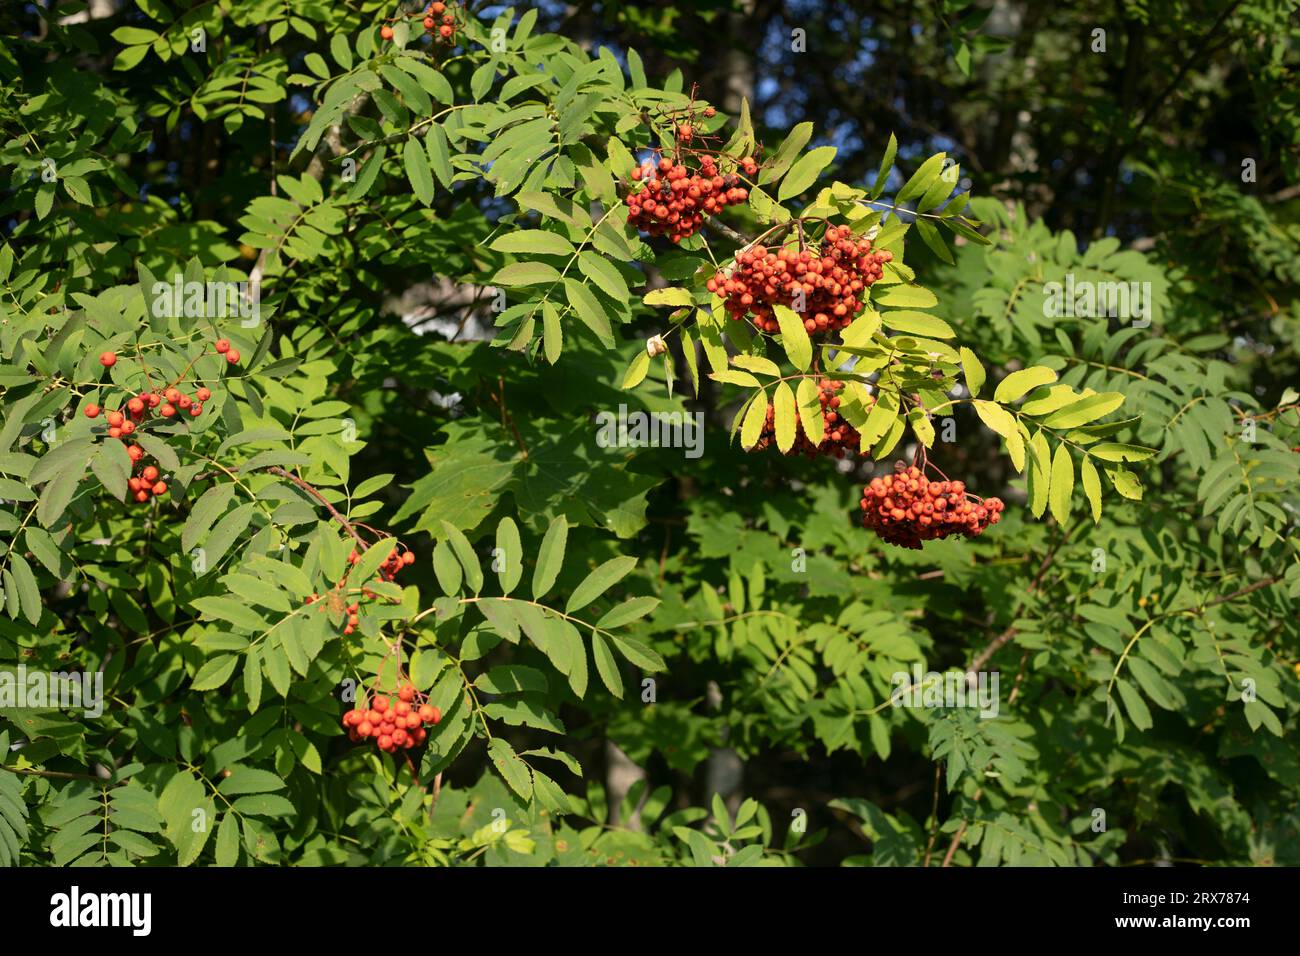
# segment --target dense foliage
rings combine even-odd
[[[1110,31],[1111,61],[1079,12],[1000,35],[965,1],[854,17],[851,5],[605,4],[561,11],[444,4],[141,1],[29,7],[0,49],[4,245],[0,245],[0,862],[71,864],[619,864],[1096,865],[1170,859],[1237,864],[1297,861],[1299,651],[1297,336],[1296,7],[1290,2],[1150,6]],[[1248,79],[1254,152],[1209,154],[1162,110],[1171,94],[1205,105]],[[1143,44],[1201,23],[1200,59],[1143,99]],[[892,66],[911,96],[945,101],[927,124],[898,96],[869,113],[857,90]],[[773,37],[772,84],[728,88]],[[744,18],[718,75],[687,64]],[[793,62],[836,107],[788,92]],[[1086,203],[1069,192],[1081,175],[1101,191]]]

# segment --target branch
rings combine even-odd
[[[315,488],[301,478],[278,466],[268,466],[264,471],[286,478],[318,500],[329,512],[350,534],[360,545],[361,550],[367,549],[369,545],[350,522]]]

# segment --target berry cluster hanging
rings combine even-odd
[[[981,499],[968,493],[963,482],[946,480],[932,481],[924,474],[924,467],[909,466],[900,461],[895,463],[895,474],[875,478],[864,488],[861,503],[864,526],[873,531],[884,541],[911,549],[920,549],[923,541],[939,539],[955,534],[971,537],[981,534],[987,527],[1000,521],[1004,505],[997,497]]]
[[[176,387],[185,380],[192,363],[172,383],[132,395],[121,408],[106,410],[96,403],[85,404],[83,414],[90,419],[98,419],[102,414],[105,420],[107,438],[120,440],[125,446],[133,469],[127,483],[130,498],[142,505],[169,492],[168,484],[155,464],[146,463],[147,454],[144,448],[132,440],[132,435],[155,414],[162,420],[197,418],[204,412],[204,404],[212,398],[212,391],[206,386],[197,387],[192,396]],[[224,356],[228,364],[233,366],[239,362],[240,354],[226,339],[219,339],[215,344],[216,351]],[[114,351],[105,351],[99,355],[99,362],[104,369],[114,369],[119,359]]]
[[[894,258],[889,250],[873,253],[871,239],[855,239],[848,227],[828,227],[817,254],[799,244],[784,245],[773,252],[760,244],[740,251],[731,270],[719,272],[707,282],[707,288],[725,299],[724,306],[733,321],[748,318],[761,331],[773,333],[780,331],[774,308],[777,304],[791,308],[799,317],[810,335],[842,330],[852,322],[865,306],[864,291],[883,276],[883,266]]]

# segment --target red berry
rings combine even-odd
[[[142,489],[137,491],[134,497],[137,502],[143,503],[149,500],[149,494],[147,490]]]
[[[424,28],[427,30],[432,30],[435,25],[435,20],[431,17],[425,17],[423,21]]]
[[[454,32],[453,26],[445,24],[439,27],[439,33],[444,38],[450,38]]]
[[[198,401],[205,402],[209,400],[211,396],[211,391],[205,387],[200,387],[195,394]]]
[[[127,405],[128,409],[133,416],[141,414],[144,410],[145,404],[139,397],[130,399]]]
[[[387,41],[392,39],[394,35],[393,29],[386,25],[381,28],[380,33],[382,39]]]
[[[139,445],[133,445],[128,447],[128,454],[131,460],[137,462],[144,456],[144,451]]]
[[[225,339],[218,339],[215,344],[215,348],[218,353],[226,353],[230,348],[230,342]]]
[[[381,715],[389,709],[390,703],[389,698],[381,696],[374,701],[373,709]]]
[[[125,421],[118,430],[121,435],[130,435],[135,429],[135,424],[131,421]]]
[[[106,419],[107,423],[111,426],[119,426],[124,422],[124,417],[120,411],[112,411],[107,414]]]
[[[428,10],[429,13],[435,16],[440,16],[445,12],[446,8],[445,4],[441,2],[434,2],[429,5]]]
[[[191,417],[197,417],[202,413],[203,407],[201,403],[196,402],[191,405],[189,411]]]
[[[104,351],[99,357],[99,361],[102,366],[106,368],[111,368],[116,364],[117,360],[116,354],[110,351]]]
[[[414,699],[415,695],[415,688],[409,684],[405,684],[398,690],[398,695],[401,702],[408,703]],[[399,711],[400,714],[406,711]]]
[[[152,493],[156,496],[160,496],[166,493],[168,488],[165,482],[160,481],[152,486]]]
[[[174,387],[166,389],[163,394],[166,401],[173,404],[177,403],[180,398],[182,393]]]
[[[141,473],[142,478],[152,483],[157,479],[159,474],[158,469],[154,466],[151,465],[144,468]]]
[[[433,724],[437,725],[441,721],[442,717],[440,709],[436,707],[431,707],[432,713],[430,719]]]
[[[240,353],[235,349],[231,348],[225,353],[227,362],[232,365],[237,364],[240,358]]]
[[[435,709],[427,703],[419,707],[418,712],[418,716],[420,720],[426,723],[430,723],[434,722]]]
[[[160,409],[160,413],[163,417],[168,418],[174,417],[176,413],[176,409],[169,403],[164,403]]]
[[[94,404],[90,404],[85,407],[84,411],[85,417],[93,419],[100,415],[101,410],[99,406]]]

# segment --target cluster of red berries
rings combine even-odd
[[[442,2],[432,2],[427,5],[422,14],[422,22],[424,29],[438,41],[449,44],[453,43],[456,30],[456,19],[447,9],[448,5]],[[394,34],[393,28],[385,24],[380,31],[381,38],[386,41],[392,41]],[[421,14],[417,12],[406,16],[419,17]]]
[[[891,251],[873,253],[870,239],[854,239],[848,227],[828,227],[817,255],[805,248],[785,246],[774,252],[760,245],[740,251],[730,272],[719,272],[706,283],[709,290],[725,298],[725,307],[732,319],[740,320],[750,315],[756,328],[769,333],[780,331],[773,307],[780,304],[792,308],[802,319],[809,334],[841,330],[849,325],[865,305],[864,290],[883,276],[883,265],[893,259]]]
[[[842,381],[823,378],[817,382],[818,395],[822,409],[823,432],[816,445],[806,436],[801,419],[796,418],[796,438],[788,454],[802,454],[810,458],[825,456],[843,459],[847,453],[857,453],[861,439],[859,434],[837,411],[841,403],[840,393],[846,384]],[[774,406],[769,403],[763,428],[755,448],[760,450],[765,449],[775,443]]]
[[[434,726],[441,722],[442,716],[438,708],[427,703],[427,699],[409,683],[402,683],[394,700],[386,695],[376,695],[367,707],[365,700],[359,700],[356,707],[343,715],[342,722],[350,740],[357,742],[372,738],[380,750],[389,753],[410,749],[424,743],[428,735],[425,725]]]
[[[873,531],[886,542],[912,549],[920,549],[923,541],[938,539],[957,534],[973,537],[1000,521],[1004,505],[999,498],[980,499],[967,493],[963,481],[930,481],[920,468],[895,462],[895,475],[874,478],[864,489],[860,505],[864,514],[864,526]]]
[[[400,550],[394,547],[378,570],[380,575],[385,581],[392,581],[401,569],[414,563],[415,557],[413,552],[406,549]],[[354,550],[349,553],[349,564],[354,565],[360,562],[360,554]]]
[[[191,398],[173,385],[160,390],[151,390],[131,397],[122,409],[106,411],[93,402],[84,406],[84,416],[94,420],[103,414],[107,423],[107,437],[123,441],[133,467],[133,473],[128,482],[131,495],[137,503],[144,504],[152,498],[165,495],[169,487],[161,478],[157,467],[143,463],[146,453],[141,446],[129,440],[137,428],[154,412],[163,419],[183,417],[197,418],[213,393],[206,387],[199,387]],[[226,339],[216,342],[217,351],[224,354],[229,364],[237,363],[240,356]],[[100,364],[107,369],[117,364],[116,354],[108,350],[99,356]]]
[[[378,573],[386,581],[393,581],[400,570],[414,563],[416,557],[412,551],[393,548],[381,566]],[[359,601],[345,606],[346,615],[341,631],[345,636],[353,633],[359,624]],[[354,550],[349,553],[349,564],[355,566],[361,559],[360,553]],[[375,593],[367,588],[362,587],[362,599],[374,599]],[[304,600],[309,605],[321,600],[320,595],[313,593]],[[347,574],[337,584],[341,589],[347,582]],[[324,611],[327,605],[322,604],[319,610]]]
[[[666,157],[661,158],[657,165],[646,163],[632,170],[625,201],[629,210],[629,221],[633,226],[654,236],[668,235],[675,244],[697,232],[707,215],[716,214],[729,205],[744,203],[750,195],[735,173],[722,175],[712,155],[700,158],[698,170]],[[757,168],[748,157],[741,163],[748,170]],[[641,183],[643,187],[636,191],[634,183]],[[690,124],[682,124],[689,131]],[[683,135],[679,126],[678,136]]]

